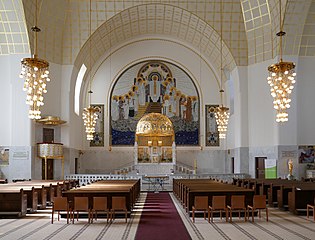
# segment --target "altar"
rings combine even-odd
[[[173,125],[169,118],[163,114],[157,113],[151,113],[142,117],[138,122],[137,127],[135,139],[134,152],[134,159],[137,169],[140,174],[171,174],[176,163],[176,147],[174,139],[174,134]]]

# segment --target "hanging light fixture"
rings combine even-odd
[[[29,58],[24,58],[21,60],[22,70],[21,68],[20,78],[25,78],[23,90],[27,92],[26,103],[30,106],[29,111],[29,115],[28,113],[30,119],[41,119],[41,114],[40,107],[44,104],[43,99],[44,101],[43,94],[47,93],[46,84],[50,81],[49,74],[49,63],[45,60],[38,58],[37,51],[37,33],[41,31],[39,27],[37,27],[37,0],[36,1],[35,21],[35,25],[31,29],[34,34],[34,53],[33,57]]]
[[[223,103],[223,95],[224,93],[222,81],[223,79],[223,74],[222,59],[223,53],[222,55],[223,41],[222,33],[223,23],[222,14],[223,10],[222,5],[223,5],[222,0],[221,0],[220,5],[220,30],[221,34],[220,59],[221,64],[220,65],[220,90],[220,94],[221,106],[217,107],[216,106],[215,114],[216,122],[218,127],[219,137],[220,139],[224,139],[226,136],[227,127],[229,118],[229,108],[224,106]]]
[[[99,109],[95,107],[94,107],[89,104],[89,107],[83,109],[83,116],[84,124],[86,129],[85,131],[87,135],[87,140],[89,141],[93,140],[93,134],[95,133],[95,129],[96,121],[98,118],[97,112],[99,112]],[[91,95],[93,92],[90,90],[88,93]],[[90,96],[90,100],[91,98]]]
[[[280,37],[279,42],[279,54],[280,60],[278,63],[270,65],[268,68],[269,74],[268,78],[267,78],[270,88],[271,95],[274,99],[273,103],[277,113],[276,116],[276,122],[283,122],[288,121],[288,116],[287,109],[290,108],[290,104],[291,100],[290,96],[294,87],[294,83],[296,82],[295,78],[296,74],[294,70],[295,66],[294,62],[284,62],[282,58],[282,37],[286,34],[283,30],[283,25],[281,13],[281,0],[279,0],[280,14],[280,31],[276,35]]]
[[[91,0],[90,0],[89,7],[90,5],[89,14],[89,37],[90,35],[89,42],[89,54],[90,60],[89,58],[90,66],[90,70],[89,89],[88,93],[89,95],[89,107],[83,109],[83,118],[85,127],[85,131],[87,135],[87,140],[89,141],[93,140],[93,134],[95,133],[95,129],[96,121],[98,118],[97,112],[99,112],[99,108],[91,106],[91,94],[93,93],[91,90],[91,86],[92,78],[91,73],[92,75],[91,67],[92,69],[91,58]]]

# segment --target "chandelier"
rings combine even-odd
[[[220,91],[221,106],[217,107],[216,106],[215,114],[216,122],[218,127],[219,137],[220,139],[224,139],[226,136],[227,127],[229,118],[229,109],[228,107],[224,107],[223,102],[223,94],[224,92],[222,82],[223,77],[222,70],[223,72],[222,63],[222,53],[223,39],[222,30],[223,26],[222,11],[223,11],[222,6],[222,0],[221,0],[220,5],[220,16],[221,20],[220,22],[221,42],[220,46],[221,50],[220,59],[221,64],[220,73],[221,77],[220,82]]]
[[[89,59],[90,65],[90,77],[89,86],[90,90],[88,91],[89,97],[89,107],[83,109],[83,118],[85,129],[86,134],[87,136],[87,140],[89,141],[93,140],[93,134],[95,133],[95,129],[96,121],[98,118],[97,112],[98,113],[100,108],[91,106],[91,94],[93,93],[91,90],[91,84],[92,80],[91,73],[91,0],[90,0],[89,21],[89,37],[90,35],[89,44],[89,53],[90,61]]]
[[[290,96],[294,87],[294,83],[296,82],[295,78],[296,74],[294,70],[295,66],[294,62],[284,62],[282,59],[282,37],[286,34],[283,30],[283,25],[281,19],[281,0],[279,1],[280,7],[280,31],[276,35],[280,37],[279,46],[279,55],[280,59],[279,63],[273,64],[268,67],[269,76],[267,78],[270,89],[271,95],[274,99],[273,103],[275,111],[277,112],[276,117],[276,122],[283,122],[288,121],[288,116],[287,109],[290,108],[290,104],[291,100]]]
[[[84,122],[85,130],[87,136],[87,140],[89,141],[93,140],[93,135],[95,132],[95,127],[97,118],[98,120],[98,116],[97,114],[99,111],[99,109],[90,105],[88,106],[90,107],[84,108],[83,113],[83,118]],[[93,93],[91,92],[93,91],[89,91],[89,94]]]
[[[229,108],[223,106],[223,104],[221,106],[217,107],[216,108],[215,114],[216,122],[218,127],[219,137],[220,139],[224,139],[226,136],[227,127],[229,119]]]
[[[43,99],[43,94],[47,93],[46,84],[50,81],[48,67],[49,69],[49,63],[45,60],[38,58],[37,51],[37,33],[41,31],[39,27],[37,27],[37,2],[36,0],[35,25],[31,29],[34,33],[34,53],[33,57],[29,58],[24,58],[21,60],[22,70],[21,68],[20,78],[25,78],[23,90],[27,92],[26,103],[29,107],[29,113],[28,115],[30,119],[41,119],[41,114],[40,107],[44,105]]]

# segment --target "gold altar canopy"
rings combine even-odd
[[[162,114],[158,113],[149,113],[141,118],[137,124],[136,133],[136,140],[139,146],[172,146],[174,139],[174,134],[173,125],[170,119],[166,116]]]
[[[173,152],[175,148],[174,138],[175,138],[172,121],[166,116],[162,114],[158,113],[149,113],[141,118],[137,124],[135,140],[135,156],[136,164],[141,163],[172,163],[174,159],[173,158]]]

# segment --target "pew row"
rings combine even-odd
[[[298,187],[292,187],[292,191],[288,193],[288,203],[289,211],[295,214],[299,214],[301,212],[305,212],[307,208],[307,205],[310,204],[310,205],[314,203],[315,193],[315,188],[312,186],[302,186]]]
[[[62,192],[62,196],[67,198],[69,202],[69,208],[73,210],[74,197],[88,197],[88,204],[90,209],[94,208],[93,207],[93,197],[107,197],[107,208],[110,209],[112,208],[112,197],[125,197],[126,201],[126,206],[128,211],[132,211],[134,205],[140,193],[140,180],[104,180],[96,182],[89,185],[78,188],[65,191]]]
[[[0,190],[0,203],[1,201],[0,208],[0,216],[7,215],[11,216],[22,217],[26,215],[27,211],[27,196],[22,189],[18,190]]]
[[[252,205],[254,193],[253,189],[247,189],[233,185],[211,180],[199,179],[192,179],[194,180],[186,179],[174,179],[173,188],[174,193],[182,204],[184,208],[187,212],[191,212],[194,201],[196,196],[208,196],[208,204],[211,205],[213,196],[226,196],[226,204],[229,205],[231,204],[231,197],[234,195],[245,195],[245,202],[246,206],[248,205]]]

